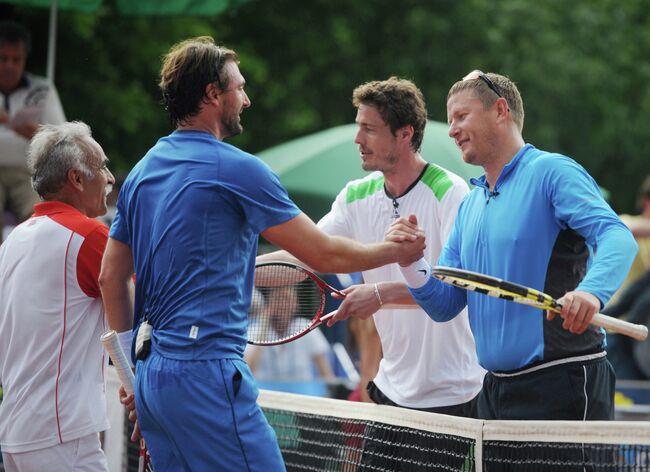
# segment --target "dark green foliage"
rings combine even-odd
[[[352,88],[365,81],[397,75],[415,80],[426,95],[430,118],[446,122],[446,93],[452,83],[474,68],[504,73],[519,84],[527,110],[524,138],[541,148],[565,153],[584,165],[602,186],[612,191],[611,202],[617,212],[632,212],[637,187],[650,168],[647,152],[650,139],[650,14],[646,1],[582,0],[511,0],[499,2],[488,0],[309,0],[251,0],[234,10],[213,18],[123,17],[109,0],[93,15],[64,12],[59,13],[59,48],[56,79],[68,118],[88,121],[118,171],[127,171],[158,138],[169,130],[156,85],[161,55],[175,42],[193,35],[208,34],[239,52],[252,107],[242,115],[245,133],[230,142],[253,152],[311,132],[354,121],[355,114],[350,101]],[[44,70],[48,11],[15,7],[10,12],[33,29],[36,49],[30,68],[40,73]]]

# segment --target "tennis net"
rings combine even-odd
[[[262,391],[259,402],[276,433],[288,471],[459,471],[463,472],[478,471],[608,471],[650,471],[650,422],[486,421],[446,416],[399,408],[267,391]]]

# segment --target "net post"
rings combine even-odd
[[[483,432],[485,424],[485,420],[476,420],[481,422],[481,427],[479,430],[475,439],[474,454],[474,460],[475,472],[483,472]]]

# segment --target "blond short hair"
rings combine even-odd
[[[510,112],[514,121],[518,126],[520,133],[523,129],[524,123],[524,110],[523,101],[519,91],[515,84],[508,77],[494,73],[487,73],[485,74],[497,89],[503,98],[507,101]],[[499,98],[495,92],[482,80],[478,78],[476,79],[464,79],[454,83],[448,93],[447,101],[454,95],[462,91],[471,90],[474,94],[482,103],[485,109],[489,107]]]

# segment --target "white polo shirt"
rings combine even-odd
[[[0,92],[0,106],[6,109],[9,115],[9,122],[0,125],[0,166],[17,166],[26,167],[26,156],[29,140],[12,130],[12,125],[27,121],[32,121],[42,124],[61,124],[66,120],[57,91],[54,85],[44,78],[25,73],[18,88],[10,94],[5,96]]]
[[[106,361],[99,338],[106,328],[98,281],[101,260],[109,230],[101,223],[85,216],[74,208],[61,202],[43,202],[36,205],[34,215],[15,229],[0,247],[0,379],[5,396],[0,406],[0,445],[4,453],[19,453],[49,447],[107,429],[104,372]]]
[[[485,371],[478,365],[474,340],[470,329],[466,310],[448,323],[436,323],[420,308],[409,310],[379,310],[373,317],[381,341],[383,356],[374,382],[385,395],[398,405],[413,408],[430,408],[462,404],[474,398],[480,390]],[[384,176],[379,172],[373,172],[364,178],[350,182],[338,195],[329,212],[317,225],[328,234],[345,236],[364,243],[383,242],[385,232],[396,215],[406,217],[413,212],[418,218],[418,224],[424,228],[426,236],[425,258],[434,266],[453,225],[459,204],[468,192],[468,186],[460,177],[430,163],[418,182],[403,195],[394,199],[387,195],[384,188]],[[369,284],[384,281],[404,281],[397,264],[392,264],[363,272],[364,281]]]

